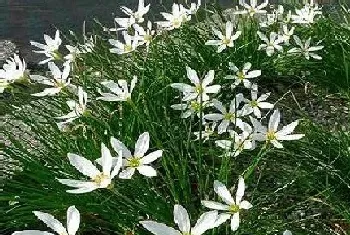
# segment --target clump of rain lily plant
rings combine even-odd
[[[59,188],[63,188],[66,196],[80,194],[87,198],[102,197],[101,207],[112,201],[114,196],[123,198],[128,206],[132,207],[133,199],[123,195],[119,188],[126,190],[134,184],[156,192],[169,199],[166,203],[168,207],[147,210],[148,200],[136,199],[142,213],[129,215],[140,223],[122,227],[126,234],[138,234],[138,230],[145,234],[168,235],[234,234],[245,234],[245,230],[240,231],[242,224],[251,224],[249,214],[253,210],[262,210],[257,200],[251,196],[255,188],[250,183],[260,162],[266,154],[277,149],[284,149],[284,142],[301,140],[305,135],[295,131],[301,120],[293,120],[290,124],[282,125],[281,118],[283,111],[278,105],[278,100],[273,99],[270,92],[263,92],[259,85],[260,78],[264,76],[264,70],[247,59],[243,61],[232,59],[221,61],[220,67],[192,67],[192,61],[188,61],[172,79],[166,74],[154,75],[151,82],[146,75],[148,63],[157,63],[147,58],[143,59],[141,72],[131,70],[125,75],[111,76],[103,71],[98,72],[103,79],[94,77],[94,83],[89,85],[76,72],[88,57],[98,53],[98,44],[103,43],[107,48],[106,53],[112,54],[121,60],[121,66],[129,66],[122,60],[154,53],[162,53],[162,39],[188,28],[202,9],[201,2],[193,3],[189,6],[173,3],[170,13],[161,11],[162,21],[151,22],[147,16],[151,6],[140,0],[136,11],[124,6],[121,9],[126,16],[114,18],[115,28],[103,27],[103,31],[120,33],[121,39],[111,38],[100,42],[92,37],[77,45],[66,45],[66,55],[61,51],[62,43],[58,29],[54,38],[44,34],[45,44],[31,41],[31,45],[37,48],[34,52],[46,56],[39,64],[48,64],[49,76],[27,74],[25,62],[16,55],[7,61],[0,73],[0,91],[4,92],[12,83],[26,79],[30,82],[47,86],[41,92],[31,94],[37,99],[64,98],[64,114],[51,117],[60,133],[67,136],[86,136],[91,128],[90,138],[94,138],[93,151],[87,154],[79,152],[79,147],[73,152],[68,150],[60,159],[67,167],[56,172],[54,179]],[[257,43],[255,50],[266,58],[297,57],[308,60],[322,60],[322,43],[302,34],[297,35],[299,27],[310,27],[322,13],[321,8],[312,2],[293,12],[285,13],[282,6],[272,13],[267,11],[268,1],[258,5],[255,0],[240,3],[242,8],[234,12],[235,17],[247,17],[260,27],[254,33]],[[220,56],[230,50],[239,50],[245,33],[238,22],[228,20],[221,25],[209,27],[202,46],[213,51],[212,57]],[[100,220],[99,216],[89,212],[89,207],[70,206],[67,211],[67,229],[51,215],[45,212],[33,211],[34,215],[59,235],[76,235],[80,224],[80,209],[84,210],[82,219],[95,216]],[[231,163],[250,154],[252,161],[245,169],[232,175]],[[156,122],[157,118],[168,120],[187,128],[187,136],[174,137],[172,131],[183,127],[175,126],[166,126]],[[30,228],[31,230],[16,231],[12,234],[52,234]],[[192,190],[191,198],[182,201],[181,194]],[[167,190],[159,190],[169,181],[170,195],[164,196]],[[132,151],[126,146],[131,146],[136,132],[139,136]],[[286,227],[275,234],[292,234]],[[173,220],[169,220],[168,209],[173,206]],[[152,97],[162,97],[159,102],[147,97],[152,90]],[[229,185],[237,181],[235,195]],[[127,211],[112,211],[122,217]],[[95,130],[93,124],[102,127],[103,131]],[[204,149],[210,151],[210,157],[205,153]],[[116,116],[117,122],[110,125]],[[107,222],[118,224],[118,220]],[[154,111],[156,118],[150,116]]]

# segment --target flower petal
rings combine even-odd
[[[141,174],[149,177],[153,177],[157,175],[157,173],[153,167],[148,165],[143,165],[141,166],[140,166],[136,168],[139,172]]]
[[[67,211],[67,226],[68,234],[71,235],[75,235],[78,229],[79,229],[80,221],[80,215],[79,211],[74,207],[76,206],[70,206]]]
[[[135,145],[135,150],[134,155],[139,157],[143,157],[145,153],[146,153],[149,148],[149,133],[147,132],[143,132],[139,137]]]
[[[128,148],[120,141],[117,139],[113,137],[112,136],[110,141],[112,148],[113,146],[114,151],[118,153],[121,151],[122,151],[122,157],[125,158],[130,158],[132,155]]]
[[[156,235],[180,235],[182,234],[178,231],[165,225],[165,224],[152,221],[140,221],[140,223],[142,226],[153,234]]]
[[[129,167],[128,167],[119,174],[119,178],[124,179],[131,179],[135,172],[135,168]]]
[[[227,205],[222,204],[222,203],[211,201],[207,201],[203,200],[202,202],[201,200],[201,204],[205,207],[206,207],[210,209],[219,210],[227,211],[229,210],[229,206]]]
[[[178,204],[177,203],[174,207],[174,222],[179,225],[178,226],[181,232],[190,232],[190,228],[191,229],[189,216],[187,210],[182,206]]]
[[[141,159],[141,163],[144,164],[148,164],[152,162],[161,157],[162,157],[162,155],[163,151],[161,150],[157,150],[153,152],[152,152]]]
[[[239,222],[240,224],[239,217],[239,213],[236,213],[232,215],[231,220],[231,229],[232,231],[236,231],[239,227]]]
[[[45,223],[48,227],[52,229],[59,234],[66,234],[67,232],[66,230],[63,226],[61,222],[54,218],[51,214],[45,213],[38,211],[33,211],[33,212],[37,218]]]
[[[106,175],[110,175],[112,166],[112,157],[110,151],[105,145],[103,142],[101,145],[101,156],[102,154],[101,160],[101,164],[103,171],[104,174]]]
[[[216,222],[218,218],[218,212],[216,211],[209,211],[211,212],[206,212],[202,214],[195,225],[191,230],[191,234],[194,235],[201,235],[206,232],[206,231],[215,227],[216,226]]]
[[[75,154],[69,153],[67,155],[69,159],[71,165],[72,165],[80,172],[85,175],[90,177],[91,179],[95,177],[96,175],[100,174],[100,171],[95,167],[91,161],[85,158]]]
[[[223,201],[229,205],[231,205],[235,204],[235,202],[231,194],[226,187],[226,186],[219,181],[217,180],[215,180],[214,183],[214,190],[220,197]]]

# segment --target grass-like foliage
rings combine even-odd
[[[297,40],[290,35],[289,43],[282,43],[284,50],[276,50],[270,57],[258,31],[269,38],[271,32],[280,30],[285,16],[263,27],[261,23],[266,22],[250,11],[241,15],[207,5],[192,15],[191,21],[184,20],[170,30],[165,22],[159,24],[164,27],[147,46],[123,47],[126,53],[111,53],[112,40],[124,38],[104,29],[97,21],[93,33],[93,49],[82,53],[77,53],[65,63],[62,55],[56,49],[48,53],[61,69],[70,67],[71,86],[62,79],[53,86],[62,88],[59,92],[41,97],[40,92],[50,84],[40,85],[42,77],[32,74],[25,83],[25,78],[2,81],[6,88],[1,105],[4,141],[2,145],[5,171],[1,188],[0,202],[1,208],[0,233],[7,234],[23,230],[48,230],[36,217],[32,211],[48,212],[61,221],[65,221],[67,208],[73,205],[80,211],[80,225],[78,234],[151,234],[143,221],[155,221],[176,228],[173,212],[174,205],[179,204],[186,208],[191,218],[191,226],[204,213],[210,211],[202,201],[222,201],[213,186],[218,181],[225,185],[233,195],[242,188],[243,178],[246,186],[244,198],[253,206],[249,210],[239,205],[229,208],[229,215],[240,214],[239,228],[233,229],[229,222],[210,227],[205,234],[282,234],[287,229],[296,234],[347,234],[350,229],[350,139],[348,123],[343,123],[344,128],[332,131],[314,122],[307,111],[297,108],[302,97],[295,97],[293,91],[303,90],[306,83],[315,85],[323,91],[326,86],[334,93],[341,93],[341,100],[349,105],[350,28],[344,23],[346,15],[340,11],[338,19],[326,14],[315,22],[305,24],[285,23],[304,43],[309,37],[311,46],[320,47],[306,56],[305,51],[297,51]],[[219,134],[217,127],[207,141],[208,131],[202,121],[212,124],[209,114],[218,113],[215,105],[206,106],[202,84],[193,91],[183,92],[183,83],[193,85],[188,78],[189,68],[197,71],[200,82],[213,71],[214,78],[210,85],[221,85],[220,92],[210,92],[209,97],[221,101],[225,107],[241,94],[250,99],[252,87],[232,86],[235,81],[226,77],[235,75],[231,62],[241,69],[246,62],[251,62],[251,70],[261,70],[261,75],[249,80],[262,88],[259,92],[272,92],[269,99],[275,110],[265,109],[259,122],[266,126],[280,112],[283,125],[299,120],[287,134],[283,134],[285,140],[294,129],[305,136],[293,134],[295,141],[284,141],[281,149],[275,132],[257,133],[258,128],[246,114],[241,119],[255,129],[237,146],[232,146],[247,130],[238,131],[239,120],[235,119],[231,128],[240,133],[232,137],[226,129]],[[59,182],[59,179],[89,179],[70,164],[70,154],[76,154],[94,162],[101,157],[101,144],[104,143],[114,158],[123,155],[122,170],[138,163],[127,161],[123,151],[118,151],[111,140],[112,136],[122,142],[133,154],[135,143],[143,132],[149,132],[149,152],[162,150],[162,156],[150,163],[158,174],[152,178],[136,172],[130,180],[117,176],[108,185],[86,193],[76,194],[65,192],[73,188]],[[134,88],[123,101],[104,101],[100,95],[110,91],[106,82],[125,80],[129,86],[134,78],[138,78]],[[226,22],[232,22],[233,32],[242,32],[232,45],[220,39],[227,47],[218,53],[218,47],[206,42],[218,37],[212,29],[225,32]],[[77,90],[82,100],[84,90],[87,94],[87,103],[79,103],[74,110],[67,105],[66,100],[77,100]],[[194,113],[187,118],[182,118],[187,109],[175,110],[172,105],[180,103],[187,104]],[[232,144],[226,149],[220,148],[217,140],[227,140]],[[67,122],[56,118],[73,111],[75,119],[64,118]],[[196,91],[198,96],[187,103],[186,97]],[[78,45],[78,38],[68,37],[71,44]],[[96,184],[103,180],[104,174],[92,180]],[[250,151],[242,144],[254,141]],[[136,31],[132,26],[126,31],[132,36]],[[201,235],[192,229],[191,235]]]

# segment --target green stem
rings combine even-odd
[[[268,151],[266,143],[260,150],[258,154],[253,160],[252,164],[243,172],[244,176],[244,179],[247,180],[253,172],[261,160]]]

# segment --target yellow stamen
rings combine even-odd
[[[272,140],[276,139],[276,136],[274,131],[269,131],[266,133],[266,137],[268,141],[272,141]]]
[[[238,205],[230,205],[229,210],[230,213],[234,214],[238,212],[239,212],[240,209]]]
[[[141,158],[136,156],[135,156],[133,157],[132,157],[128,159],[127,160],[127,166],[129,166],[135,168],[140,166],[141,164],[141,160],[140,162]]]

